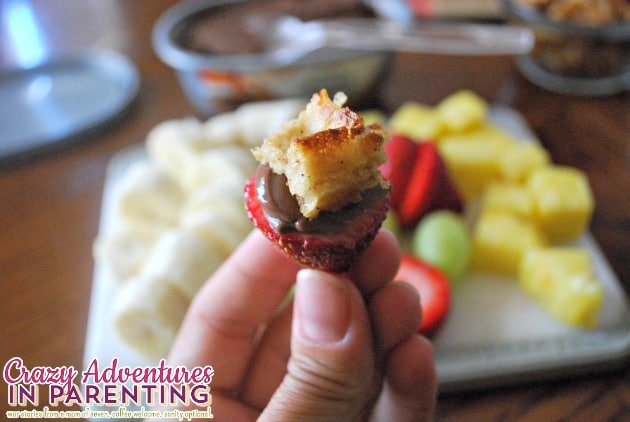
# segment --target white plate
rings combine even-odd
[[[499,385],[510,385],[525,381],[553,378],[609,367],[627,361],[630,355],[630,310],[622,287],[591,236],[587,234],[577,242],[591,252],[596,273],[605,288],[605,300],[599,329],[587,331],[571,328],[558,322],[543,312],[538,305],[524,295],[514,280],[490,276],[470,276],[462,281],[459,288],[455,289],[453,309],[445,325],[434,340],[438,376],[442,392],[464,391]],[[105,364],[117,356],[121,365],[142,366],[150,364],[120,342],[113,331],[108,313],[115,293],[114,284],[97,264],[95,271],[84,359],[85,365],[95,358]],[[137,161],[147,159],[142,147],[121,151],[111,162],[105,186],[100,229],[101,234],[108,233],[116,223],[112,217],[112,207],[118,183],[125,169]],[[518,139],[536,139],[518,113],[506,107],[494,106],[490,114],[490,120]]]

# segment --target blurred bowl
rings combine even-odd
[[[190,35],[197,25],[202,25],[205,19],[232,6],[254,3],[243,0],[215,0],[195,1],[179,2],[160,16],[153,28],[153,46],[158,56],[176,71],[184,93],[201,114],[208,116],[220,112],[231,110],[244,102],[293,97],[309,98],[315,92],[325,87],[330,92],[345,91],[352,106],[373,102],[375,90],[391,63],[392,53],[371,53],[334,49],[321,49],[306,56],[288,66],[276,64],[272,57],[264,52],[225,54],[213,54],[191,46]],[[238,22],[229,27],[230,31],[238,25],[244,26],[243,22]]]
[[[606,96],[630,90],[630,22],[620,20],[614,23],[596,26],[565,21],[553,20],[544,12],[515,0],[502,0],[509,19],[515,23],[529,26],[535,32],[536,44],[531,53],[517,58],[517,64],[524,76],[532,82],[550,91],[568,94],[590,96]]]

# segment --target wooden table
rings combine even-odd
[[[102,191],[108,162],[121,148],[143,142],[148,131],[162,121],[196,113],[182,94],[173,72],[157,59],[150,44],[150,30],[158,15],[175,2],[166,0],[136,1],[34,0],[0,3],[0,8],[12,3],[29,6],[42,44],[53,56],[95,47],[116,49],[129,57],[138,65],[142,80],[139,96],[123,120],[71,147],[0,171],[0,325],[1,363],[14,356],[22,357],[28,366],[72,366],[81,369],[93,271],[92,244],[98,230]],[[381,105],[390,111],[405,100],[434,103],[457,89],[471,88],[491,101],[506,104],[521,112],[556,162],[579,167],[588,174],[597,202],[591,229],[628,295],[630,288],[630,103],[628,94],[600,99],[571,97],[547,92],[532,85],[521,77],[509,58],[445,58],[426,56],[402,55],[397,58],[379,96]],[[630,369],[622,369],[592,376],[440,397],[437,418],[443,420],[621,420],[630,411]],[[7,68],[17,63],[9,42],[0,48],[0,66]],[[0,381],[2,414],[8,409],[6,384]]]

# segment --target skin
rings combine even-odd
[[[212,365],[216,372],[212,384],[212,410],[216,420],[307,421],[389,420],[404,421],[432,420],[435,406],[436,377],[431,344],[416,332],[421,315],[417,292],[407,284],[392,281],[400,262],[400,250],[393,234],[382,229],[370,246],[359,258],[348,273],[336,274],[304,268],[283,254],[257,231],[253,232],[203,287],[193,301],[168,359],[170,365],[200,366]],[[292,302],[284,300],[294,284],[296,288]]]

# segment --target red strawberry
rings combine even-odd
[[[442,182],[437,197],[435,206],[432,207],[432,211],[439,209],[447,209],[460,214],[464,209],[464,203],[454,183],[448,174],[448,173],[444,160],[440,159],[441,164]]]
[[[416,157],[413,168],[406,186],[404,197],[398,207],[398,215],[401,225],[405,227],[415,226],[426,213],[437,209],[450,209],[459,213],[463,208],[462,202],[447,173],[445,165],[434,143],[429,141],[417,143]]]
[[[433,143],[427,142],[417,143],[416,155],[414,165],[408,181],[406,191],[398,210],[398,214],[401,225],[406,227],[415,225],[420,220],[421,216],[428,212],[432,205],[437,191],[436,186],[441,181],[438,177],[439,168],[439,157]]]
[[[387,195],[382,195],[376,198],[372,207],[355,214],[344,224],[342,229],[334,233],[308,233],[296,232],[280,233],[272,227],[266,217],[257,195],[255,177],[251,177],[245,187],[244,193],[247,212],[249,218],[257,228],[263,232],[265,236],[291,257],[308,266],[329,271],[342,272],[347,270],[358,255],[368,246],[375,236],[387,214],[389,200]]]
[[[420,296],[420,302],[422,309],[422,322],[417,332],[427,336],[431,336],[435,333],[445,320],[449,312],[451,301],[451,289],[447,278],[444,273],[435,267],[420,260],[409,254],[404,254],[401,261],[401,265],[395,278],[395,280],[407,282],[416,288]]]
[[[405,191],[410,178],[409,177],[414,167],[417,155],[418,144],[409,138],[404,136],[395,134],[391,138],[385,145],[384,149],[388,157],[388,161],[380,167],[383,177],[391,183],[390,202],[391,207],[396,210],[404,197]]]

